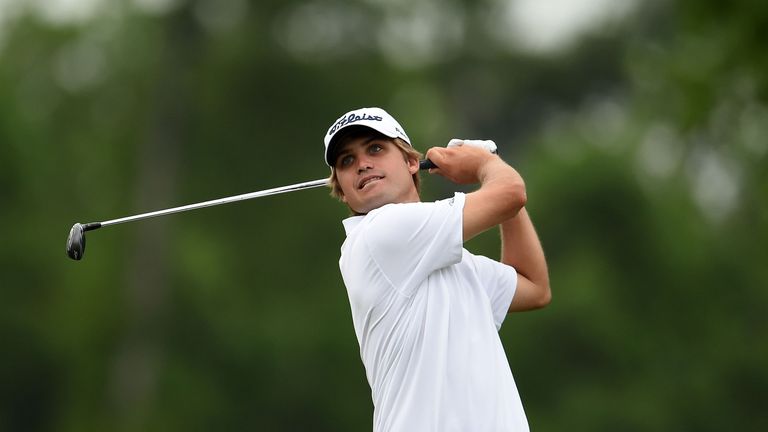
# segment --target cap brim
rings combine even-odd
[[[349,124],[351,125],[346,125],[339,129],[330,140],[325,154],[326,162],[330,167],[334,167],[336,160],[338,147],[338,143],[352,135],[360,132],[360,135],[363,135],[362,131],[369,131],[374,134],[390,138],[395,138],[384,133],[375,128],[362,124]]]

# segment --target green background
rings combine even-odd
[[[509,315],[500,333],[533,431],[679,431],[768,430],[768,10],[766,1],[639,1],[623,18],[598,24],[554,50],[523,49],[510,34],[516,29],[500,24],[504,1],[251,1],[241,0],[99,1],[98,13],[79,17],[66,2],[4,1],[0,23],[0,223],[4,228],[0,256],[0,431],[371,430],[372,405],[337,264],[347,210],[320,188],[117,226],[90,233],[84,261],[70,261],[63,248],[72,223],[97,221],[324,177],[322,134],[344,111],[361,106],[383,106],[400,120],[418,149],[444,145],[453,137],[496,140],[502,156],[526,178],[529,209],[547,254],[554,302],[542,311]],[[457,188],[423,173],[423,200],[444,199]],[[472,252],[498,257],[498,233],[490,231],[466,245]]]

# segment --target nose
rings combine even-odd
[[[373,163],[369,157],[365,156],[360,156],[358,159],[358,170],[357,168],[358,173],[361,173],[373,168]]]

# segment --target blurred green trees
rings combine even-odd
[[[372,406],[337,265],[345,208],[321,191],[306,191],[116,227],[90,234],[86,258],[77,264],[64,257],[64,241],[71,223],[106,219],[326,176],[320,137],[333,119],[352,107],[380,105],[397,115],[420,150],[458,137],[495,139],[504,157],[525,175],[529,191],[529,206],[549,259],[555,301],[544,311],[509,316],[501,333],[533,430],[765,430],[768,401],[768,320],[766,316],[768,269],[768,53],[765,49],[768,9],[759,1],[646,1],[625,18],[551,53],[527,52],[507,43],[504,27],[487,25],[503,16],[504,2],[268,2],[184,0],[158,1],[106,1],[91,15],[49,5],[35,9],[23,2],[6,2],[0,20],[0,222],[7,228],[0,256],[1,294],[0,430],[369,430]],[[499,240],[490,232],[467,245],[470,250],[496,257]],[[427,178],[424,199],[444,198],[455,188],[441,179]]]

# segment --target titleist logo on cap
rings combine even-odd
[[[333,134],[341,127],[348,124],[356,122],[365,120],[374,121],[381,121],[384,119],[380,116],[372,116],[362,112],[362,115],[357,115],[353,113],[339,119],[328,132],[329,136]]]

